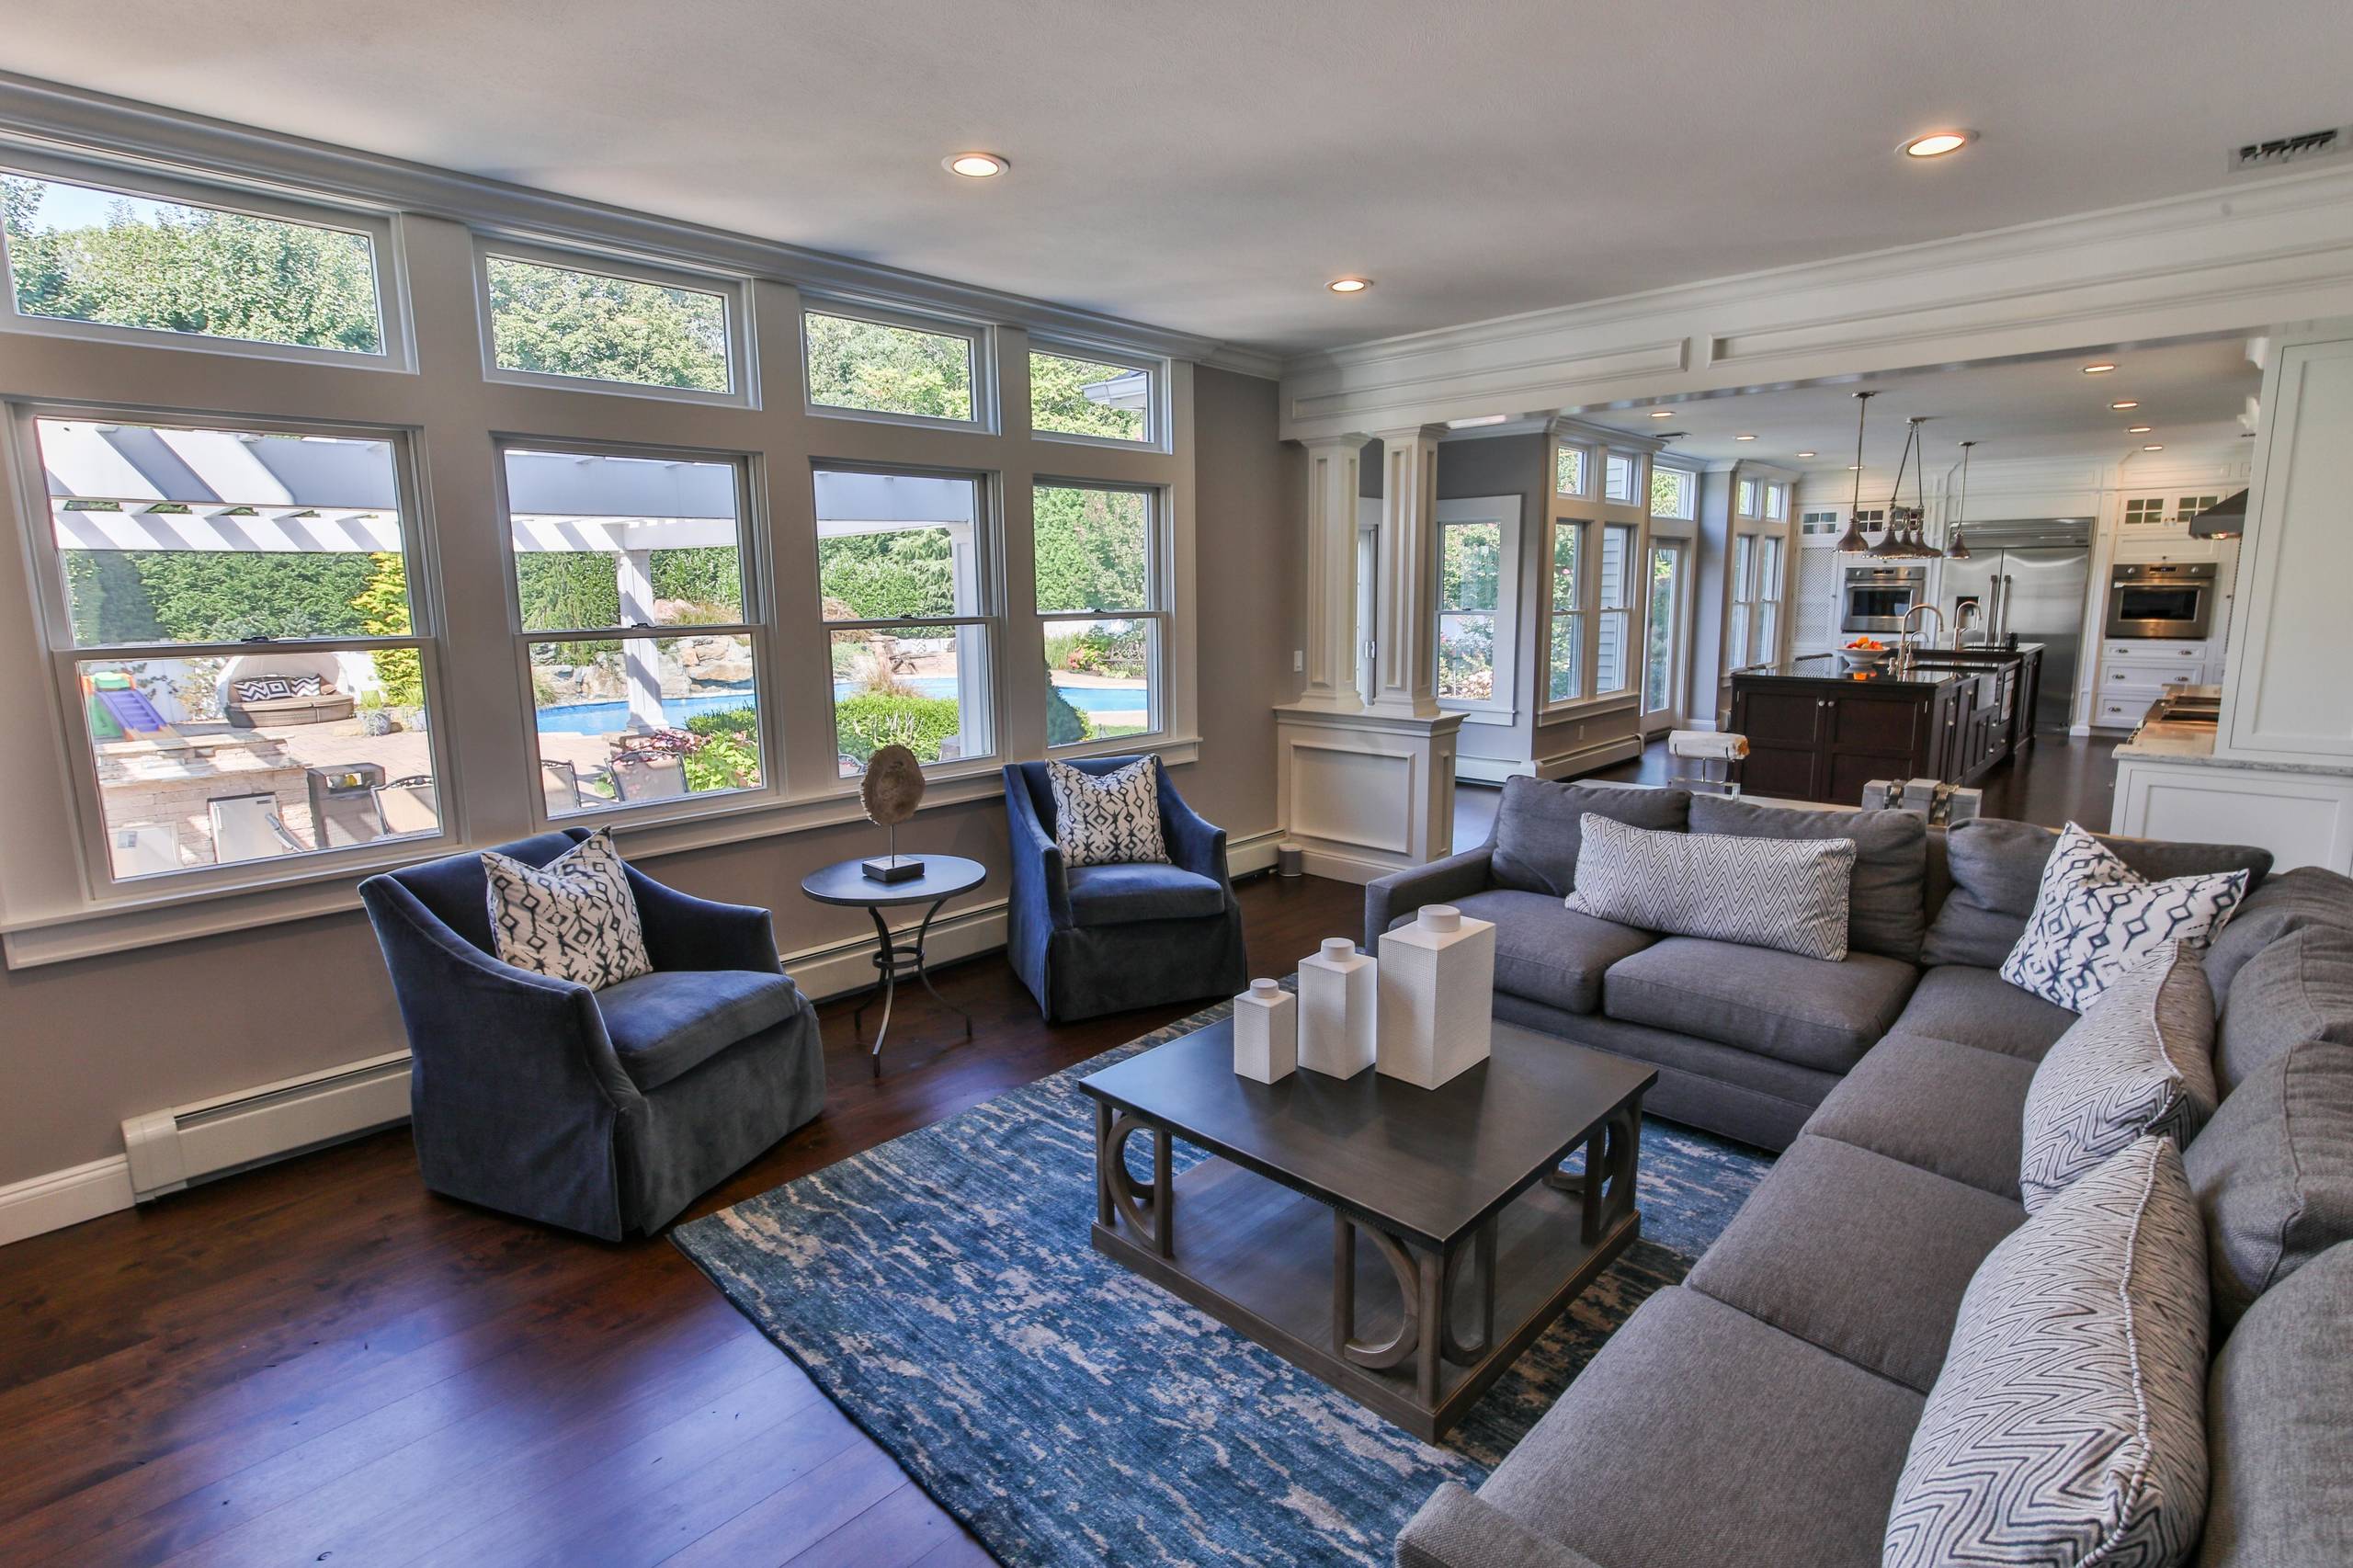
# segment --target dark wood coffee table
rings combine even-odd
[[[1498,1021],[1490,1061],[1431,1092],[1367,1071],[1345,1081],[1302,1070],[1269,1086],[1233,1073],[1231,1023],[1222,1021],[1086,1077],[1079,1086],[1097,1102],[1097,1213],[1091,1233],[1095,1247],[1424,1438],[1435,1441],[1640,1233],[1635,1190],[1642,1097],[1657,1077],[1653,1069]],[[1126,1145],[1138,1131],[1151,1133],[1153,1178],[1139,1179],[1126,1164]],[[1211,1155],[1172,1180],[1171,1137]],[[1585,1171],[1564,1176],[1557,1167],[1582,1144]]]

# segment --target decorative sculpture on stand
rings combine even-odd
[[[915,754],[903,744],[892,744],[878,747],[868,761],[861,787],[861,799],[869,820],[889,830],[889,852],[886,857],[864,861],[860,867],[864,877],[885,884],[915,879],[925,872],[921,858],[898,857],[895,850],[895,826],[914,815],[925,792],[926,782]]]

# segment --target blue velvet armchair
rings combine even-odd
[[[610,1240],[657,1231],[696,1198],[819,1112],[825,1091],[823,1057],[813,1009],[780,968],[767,910],[704,902],[628,871],[654,971],[599,991],[508,965],[495,958],[480,856],[466,853],[370,878],[359,889],[386,960],[412,1050],[412,1130],[426,1186],[438,1193]],[[588,835],[576,827],[504,845],[500,853],[543,866]]]
[[[1004,778],[1011,833],[1012,887],[1008,940],[1011,960],[1049,1021],[1068,1021],[1168,1003],[1238,994],[1248,983],[1240,911],[1227,877],[1225,833],[1194,813],[1178,796],[1165,767],[1159,771],[1158,801],[1170,864],[1109,864],[1067,869],[1056,843],[1054,805],[1044,763],[1008,765]],[[1138,760],[1135,756],[1087,758],[1071,765],[1097,776]]]

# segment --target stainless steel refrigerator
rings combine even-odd
[[[1963,529],[1969,559],[1943,561],[1939,601],[1949,629],[1956,624],[1961,605],[1975,601],[1982,619],[1972,629],[1969,641],[2007,642],[2044,643],[2036,724],[2037,730],[2065,729],[2079,677],[2093,522],[2088,517],[1968,521]]]

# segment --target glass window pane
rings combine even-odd
[[[1550,700],[1559,701],[1570,699],[1580,695],[1579,649],[1582,636],[1581,617],[1575,614],[1556,614],[1552,621],[1548,689]]]
[[[1051,747],[1146,733],[1155,728],[1152,685],[1157,665],[1157,620],[1139,619],[1051,619],[1044,624],[1044,653],[1049,681],[1047,742]]]
[[[1487,702],[1495,697],[1495,618],[1492,612],[1449,612],[1438,617],[1437,695],[1441,698]]]
[[[1694,516],[1694,476],[1684,471],[1654,466],[1651,483],[1651,516],[1688,520]]]
[[[1502,560],[1501,525],[1497,523],[1460,523],[1442,525],[1439,597],[1440,608],[1492,611],[1497,608]]]
[[[803,317],[809,400],[813,405],[971,422],[974,419],[972,340],[960,334],[928,332],[895,324],[810,312]]]
[[[764,776],[755,649],[746,636],[541,641],[529,643],[540,783],[548,812],[552,816],[693,795],[757,788]]]
[[[1040,484],[1033,491],[1033,536],[1037,608],[1042,612],[1150,608],[1150,496],[1142,491]]]
[[[1681,556],[1679,550],[1654,547],[1651,555],[1650,594],[1646,622],[1646,667],[1643,701],[1644,710],[1656,711],[1668,707],[1668,688],[1672,683],[1677,580]]]
[[[1605,487],[1606,497],[1611,501],[1629,502],[1634,498],[1634,460],[1625,455],[1613,453],[1607,459]]]
[[[390,441],[42,418],[35,428],[77,646],[405,635],[412,630],[393,452]]]
[[[140,197],[63,181],[0,175],[0,211],[4,211],[13,290],[17,309],[28,315],[228,339],[378,355],[384,351],[373,244],[366,233]]]
[[[1563,445],[1556,449],[1556,492],[1561,494],[1580,495],[1586,492],[1585,470],[1586,451],[1580,447]]]
[[[492,256],[486,258],[494,363],[503,369],[633,384],[721,392],[731,392],[726,298],[722,294]]]
[[[831,639],[838,770],[843,777],[857,777],[875,750],[887,744],[904,744],[925,764],[988,756],[992,751],[988,630],[984,625],[912,626],[835,631]]]
[[[969,477],[881,473],[820,469],[814,479],[819,533],[818,554],[824,617],[829,620],[876,620],[972,616],[983,613],[983,566],[977,542],[981,498],[978,482]]]
[[[1753,517],[1757,515],[1756,483],[1752,480],[1742,480],[1737,486],[1737,511],[1744,516]]]
[[[77,669],[84,727],[93,756],[112,876],[120,881],[439,833],[440,817],[424,689],[415,650],[327,653],[288,649],[222,656],[81,661]]]
[[[1624,608],[1631,603],[1630,577],[1635,529],[1627,525],[1609,525],[1604,528],[1600,566],[1600,603],[1602,608]]]
[[[1154,380],[1150,372],[1129,366],[1033,349],[1029,357],[1032,428],[1039,431],[1136,441],[1148,439]]]
[[[527,631],[739,623],[745,618],[736,464],[509,449],[504,459],[519,614]]]
[[[1577,558],[1581,526],[1573,522],[1556,522],[1553,530],[1553,554],[1552,604],[1556,613],[1575,609],[1577,602]]]

